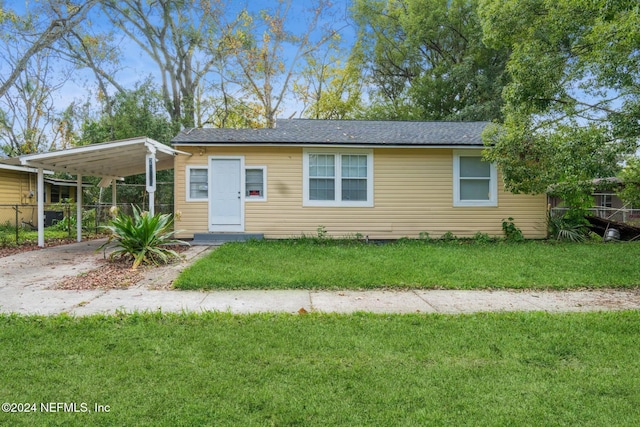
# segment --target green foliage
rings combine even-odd
[[[480,244],[484,244],[491,243],[496,241],[496,239],[489,236],[487,233],[484,233],[477,231],[473,237],[474,241]]]
[[[83,145],[142,136],[146,136],[167,145],[179,129],[171,122],[165,111],[161,94],[149,78],[145,82],[137,84],[133,90],[116,94],[113,99],[105,99],[104,102],[111,102],[112,115],[106,114],[93,119],[88,117],[82,125],[82,135],[78,145]]]
[[[311,119],[342,120],[358,118],[362,114],[363,108],[363,96],[362,96],[364,81],[362,77],[362,50],[355,46],[345,63],[339,56],[328,55],[323,52],[315,52],[306,57],[307,66],[300,72],[301,80],[295,83],[293,88],[297,98],[301,100],[307,108],[304,112],[304,116]]]
[[[62,220],[59,221],[53,226],[59,230],[67,231],[74,230],[76,229],[77,221],[77,219],[75,215],[68,215],[65,211],[65,214]]]
[[[449,242],[457,240],[457,237],[450,231],[446,231],[440,238],[440,240],[445,242]]]
[[[553,192],[580,205],[587,198],[592,178],[616,176],[622,155],[635,152],[640,134],[640,125],[637,119],[640,105],[636,75],[640,65],[640,57],[637,53],[640,31],[637,2],[625,0],[619,1],[596,0],[588,2],[580,0],[480,0],[479,9],[485,42],[495,48],[506,48],[512,51],[507,67],[511,79],[503,93],[505,103],[503,127],[488,130],[484,137],[486,144],[493,146],[486,158],[497,163],[503,174],[507,188],[513,192],[545,193],[551,186],[562,185]]]
[[[175,233],[172,229],[173,225],[173,216],[169,214],[157,214],[152,216],[145,212],[141,212],[138,207],[133,206],[133,215],[129,216],[119,212],[109,225],[104,227],[112,233],[106,242],[97,249],[101,250],[110,246],[115,246],[116,250],[111,253],[110,258],[119,257],[128,257],[133,258],[133,269],[144,263],[166,263],[172,258],[179,257],[178,253],[164,246],[174,244],[187,244],[182,241],[172,238]]]
[[[423,231],[419,233],[419,240],[423,241],[427,241],[427,242],[432,240],[431,236],[430,238],[430,233],[426,231]]]
[[[510,217],[507,219],[502,219],[502,229],[506,240],[512,242],[524,242],[524,237],[521,230],[516,226],[514,222],[514,218]]]
[[[130,91],[118,93],[111,99],[104,99],[103,109],[105,113],[97,117],[86,117],[82,125],[82,131],[78,145],[84,145],[116,140],[145,136],[167,145],[179,130],[178,126],[172,123],[166,112],[161,93],[151,80],[148,79]],[[135,185],[130,187],[123,186],[118,189],[118,203],[141,204],[141,198],[145,197],[144,192],[145,176],[142,174],[126,177],[124,183]],[[158,204],[173,204],[173,185],[157,185],[156,200]],[[157,182],[173,182],[174,170],[169,170],[157,171]],[[90,196],[93,200],[98,201],[100,188],[94,187],[88,190],[94,192]],[[110,201],[110,192],[106,192],[106,201]],[[105,111],[111,111],[110,115]]]
[[[620,174],[623,185],[619,188],[617,193],[622,200],[632,206],[636,207],[640,207],[640,158],[634,157],[628,159],[625,166]]]
[[[11,234],[6,233],[2,231],[0,231],[0,247],[4,248],[5,247],[12,247],[17,246],[15,233]]]
[[[36,230],[27,230],[22,227],[18,227],[18,229],[12,225],[7,224],[0,227],[0,247],[14,247],[20,245],[32,245],[37,243],[38,239],[38,234]],[[45,228],[44,232],[45,242],[60,241],[75,237],[76,228],[72,228],[71,233],[67,230],[58,229],[56,226]]]
[[[548,218],[548,228],[550,236],[557,240],[561,240],[575,242],[583,242],[588,238],[589,230],[586,226],[584,217],[580,218],[577,218],[571,215],[571,210],[569,213],[562,216],[555,216],[549,213]]]
[[[364,114],[369,118],[403,120],[491,120],[500,118],[502,102],[501,92],[507,80],[505,66],[508,56],[508,49],[487,47],[482,40],[482,30],[477,12],[476,0],[374,0],[355,0],[353,6],[353,16],[358,27],[358,43],[354,50],[359,50],[372,91],[373,106]]]
[[[327,231],[325,226],[321,225],[320,224],[317,228],[317,238],[319,239],[323,239],[327,238]]]

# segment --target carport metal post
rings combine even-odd
[[[146,190],[149,195],[149,214],[154,217],[155,211],[155,201],[156,179],[156,158],[155,154],[156,152],[155,147],[148,146],[148,153],[146,156]]]
[[[112,181],[112,189],[111,187],[112,195],[112,207],[114,207],[114,209],[117,205],[116,198],[117,194],[116,183],[116,178],[113,178]]]
[[[45,247],[44,230],[44,172],[42,167],[37,168],[37,206],[38,240],[38,247]]]
[[[77,219],[76,223],[77,242],[82,242],[82,214],[83,202],[82,179],[82,175],[78,173],[77,177],[76,188]]]

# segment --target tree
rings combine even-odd
[[[59,136],[66,136],[67,129],[65,120],[55,112],[53,93],[64,84],[67,79],[66,74],[58,73],[57,77],[53,77],[54,71],[50,61],[50,57],[43,51],[32,56],[21,73],[17,74],[12,86],[0,99],[0,141],[3,141],[2,150],[7,156],[15,156],[35,153],[53,148]]]
[[[113,114],[104,113],[95,118],[86,117],[82,124],[79,144],[82,145],[145,136],[168,145],[173,137],[177,132],[176,124],[172,122],[165,110],[162,94],[158,88],[150,80],[137,84],[135,89],[116,94],[112,100]],[[141,197],[145,197],[144,189],[145,175],[137,175],[125,178],[125,184],[132,184],[129,188],[119,190],[119,203],[126,203],[141,204]],[[157,204],[173,204],[173,185],[158,186],[156,194]],[[157,182],[173,182],[173,170],[157,172]],[[107,102],[103,97],[102,102]]]
[[[218,26],[217,20],[223,13],[223,2],[202,0],[159,0],[152,2],[144,0],[110,0],[102,3],[104,12],[114,26],[125,34],[128,39],[136,43],[142,50],[157,66],[161,81],[162,94],[166,110],[174,123],[181,124],[186,127],[193,127],[195,123],[196,101],[195,96],[205,77],[211,69],[216,58],[207,55],[202,51],[206,38],[215,37]],[[91,60],[85,49],[85,45],[80,44],[80,49],[74,50],[82,59],[83,63],[105,78],[101,67]]]
[[[261,106],[266,127],[273,127],[282,103],[291,90],[296,72],[301,60],[315,51],[334,37],[336,29],[321,27],[321,21],[332,4],[327,0],[316,0],[305,2],[306,9],[297,10],[296,20],[288,16],[295,3],[291,0],[277,0],[274,8],[254,12],[246,8],[239,13],[235,20],[226,24],[223,35],[219,42],[211,46],[211,52],[224,52],[233,61],[228,64],[234,67],[227,72],[229,83],[240,87],[246,98],[250,98]],[[305,24],[304,30],[300,32],[289,29],[287,24]],[[301,7],[296,2],[294,6]]]
[[[482,30],[477,12],[477,0],[354,0],[353,15],[358,28],[358,43],[355,49],[362,49],[365,63],[365,69],[371,91],[372,106],[367,114],[372,118],[421,120],[490,120],[500,118],[502,102],[500,94],[506,81],[505,66],[509,54],[506,48],[489,48],[482,41]]]
[[[640,24],[638,3],[634,0],[596,0],[588,2],[577,0],[481,0],[479,10],[486,44],[497,48],[508,49],[512,52],[507,67],[511,80],[504,90],[504,121],[501,127],[486,131],[485,142],[493,147],[487,153],[487,159],[497,162],[502,171],[507,188],[514,192],[543,193],[551,186],[577,206],[589,204],[592,178],[615,176],[618,170],[622,156],[635,152],[640,134],[639,69]]]
[[[336,47],[330,47],[329,49],[309,55],[306,60],[307,65],[300,74],[299,79],[294,85],[293,89],[297,97],[303,104],[302,116],[314,119],[326,119],[340,120],[357,118],[361,115],[364,109],[362,96],[363,88],[361,55],[359,57],[359,50],[354,49],[352,54],[347,61],[341,60],[341,56],[332,52],[343,53]]]
[[[82,125],[82,135],[79,141],[80,145],[145,136],[168,145],[177,132],[177,130],[164,110],[163,99],[160,91],[150,78],[141,83],[137,83],[134,89],[114,95],[112,115],[103,114],[94,119],[87,118]],[[100,98],[105,102],[104,98]]]
[[[625,203],[637,208],[640,204],[640,158],[635,157],[628,160],[620,175],[623,184],[622,188],[618,190],[618,194]]]
[[[5,35],[4,39],[10,45],[5,47],[5,51],[14,50],[15,54],[10,56],[3,55],[4,60],[9,62],[8,64],[12,71],[6,78],[0,77],[0,97],[5,95],[19,77],[26,69],[30,60],[35,55],[49,48],[63,36],[80,24],[86,17],[90,10],[99,0],[85,0],[76,2],[65,0],[52,0],[47,3],[49,9],[40,16],[27,12],[26,16],[21,16],[10,10],[0,7],[0,23],[4,28],[8,25],[9,29],[3,28]]]
[[[87,68],[93,72],[100,96],[104,102],[104,110],[106,114],[112,115],[112,96],[110,96],[110,86],[114,87],[117,93],[123,93],[128,90],[119,82],[116,74],[120,67],[120,57],[122,53],[114,42],[114,36],[112,32],[105,34],[99,34],[91,33],[87,27],[79,26],[70,32],[60,40],[60,47],[54,48],[60,57],[66,59],[79,68]]]
[[[66,112],[60,113],[54,101],[54,94],[69,80],[70,72],[67,64],[57,62],[54,47],[59,40],[83,22],[96,1],[78,2],[59,0],[52,0],[38,5],[32,9],[27,6],[25,11],[20,14],[0,4],[0,51],[0,68],[11,70],[0,75],[0,137],[4,154],[12,156],[32,153],[65,146],[74,138]]]

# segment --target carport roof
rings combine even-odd
[[[75,175],[92,176],[110,178],[116,178],[146,173],[146,154],[155,153],[157,170],[173,169],[173,157],[179,154],[191,155],[190,154],[179,151],[146,137],[139,137],[129,139],[95,144],[44,153],[25,155],[11,161],[24,166],[35,168],[41,168],[58,172],[65,172]]]

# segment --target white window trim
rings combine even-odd
[[[497,195],[498,191],[497,178],[497,169],[494,163],[490,163],[490,179],[489,184],[490,196],[488,200],[460,200],[460,157],[475,157],[483,155],[481,150],[453,150],[453,207],[498,207],[498,199]]]
[[[303,207],[374,207],[374,195],[373,150],[367,149],[333,148],[311,148],[303,150]],[[333,154],[338,158],[343,155],[367,155],[367,195],[368,199],[366,201],[314,200],[309,199],[309,154]],[[336,178],[335,192],[336,196],[341,195],[341,176],[337,174],[340,169],[336,168]]]
[[[191,194],[190,189],[190,171],[193,169],[202,169],[207,171],[207,177],[209,174],[209,170],[208,166],[204,165],[187,165],[186,168],[186,202],[204,202],[208,201],[208,189],[206,198],[193,198],[189,195]],[[207,178],[207,186],[209,185]]]
[[[262,170],[263,178],[263,195],[259,197],[253,196],[245,196],[245,202],[267,202],[267,166],[245,166],[245,194],[246,192],[246,170]]]

